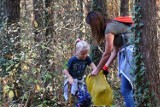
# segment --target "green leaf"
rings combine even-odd
[[[14,96],[14,92],[12,90],[8,92],[10,93],[8,94],[9,96],[9,98],[13,98]]]
[[[7,67],[6,70],[7,71],[9,71],[12,66],[13,65],[11,65]]]
[[[6,84],[3,88],[3,92],[6,93],[9,91],[10,87],[7,85]]]
[[[68,68],[67,65],[68,61],[65,61],[63,67],[63,69],[67,69]]]
[[[143,27],[144,25],[145,24],[141,23],[140,22],[139,27]]]
[[[134,23],[133,27],[137,27],[138,24],[136,23]]]
[[[52,78],[52,76],[48,73],[44,76],[47,78]]]
[[[38,82],[37,78],[36,80],[34,80],[35,83],[39,83]]]
[[[145,71],[145,67],[143,65],[140,70],[144,72]]]

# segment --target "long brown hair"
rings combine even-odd
[[[96,11],[92,11],[90,12],[89,12],[86,18],[86,23],[90,25],[92,33],[92,35],[96,42],[97,43],[99,44],[100,43],[104,40],[105,36],[105,31],[107,20],[102,14]]]

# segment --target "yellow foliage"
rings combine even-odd
[[[20,65],[22,66],[22,70],[24,71],[28,71],[29,69],[30,68],[26,65],[24,64]]]
[[[34,25],[37,29],[38,25],[37,21],[35,21],[34,19]]]
[[[40,87],[37,83],[35,87],[35,92],[36,92],[40,91]]]

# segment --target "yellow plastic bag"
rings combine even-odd
[[[110,106],[112,104],[113,96],[113,92],[104,75],[103,74],[102,69],[97,76],[90,76],[88,75],[86,79],[86,83],[87,87],[88,90],[91,95],[94,106]]]

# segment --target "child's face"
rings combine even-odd
[[[88,50],[83,50],[77,55],[79,59],[84,60],[85,60],[88,54]]]

